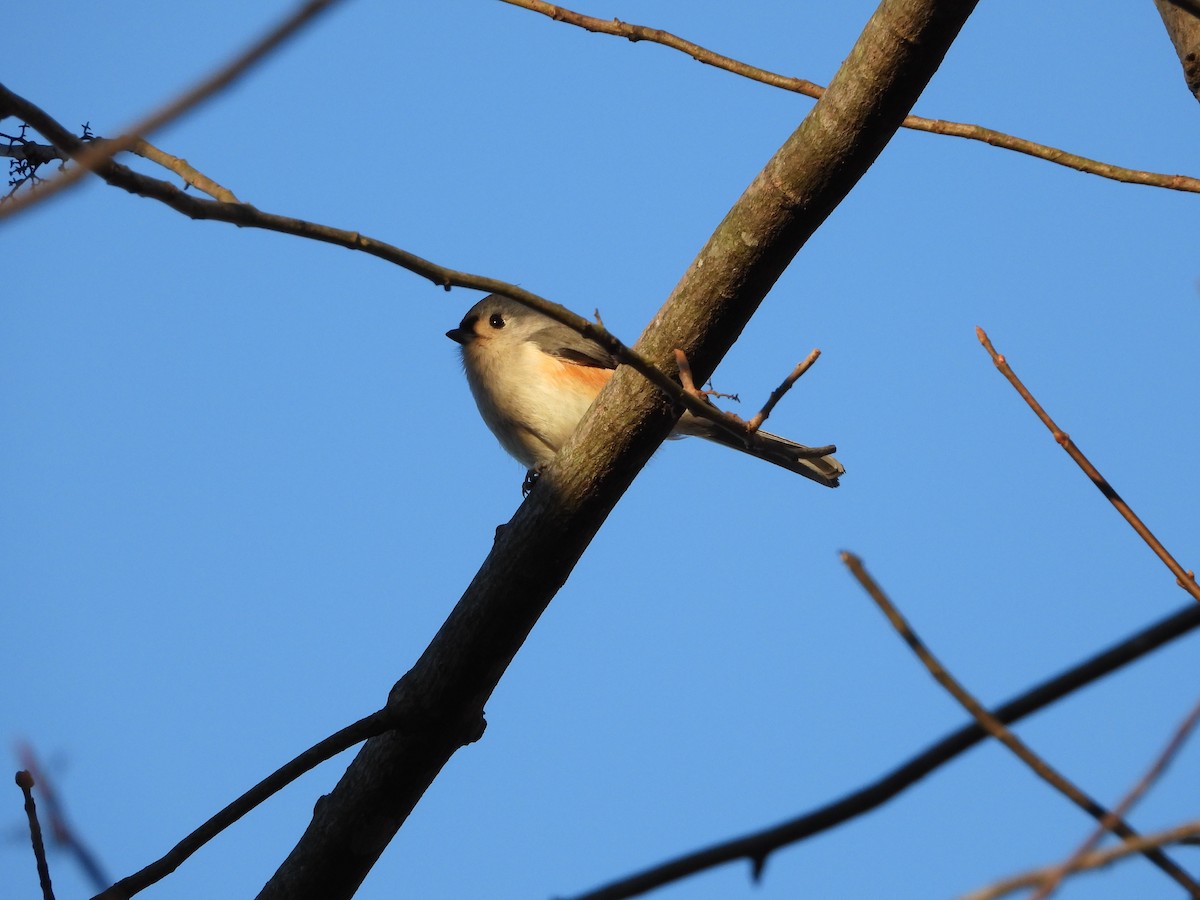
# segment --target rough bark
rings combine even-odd
[[[1153,0],[1162,18],[1168,34],[1180,60],[1188,90],[1200,102],[1200,19],[1196,2],[1183,3],[1178,0]]]

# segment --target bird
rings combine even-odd
[[[491,294],[476,303],[446,336],[460,345],[461,357],[468,384],[483,420],[505,450],[529,470],[527,488],[563,446],[603,386],[609,381],[619,361],[599,344],[538,311],[500,294]],[[703,418],[684,411],[670,437],[696,436],[755,456],[828,487],[837,487],[845,469],[835,457],[759,429],[754,440],[744,442]]]

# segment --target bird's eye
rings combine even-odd
[[[493,328],[499,329],[504,327],[506,323],[502,315],[498,313],[493,313],[489,319],[489,325]]]

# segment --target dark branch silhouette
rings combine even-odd
[[[743,858],[760,868],[773,852],[833,828],[881,806],[961,754],[987,739],[989,734],[975,721],[949,734],[878,779],[838,799],[774,826],[691,852],[576,897],[573,900],[620,900],[641,895],[660,886]],[[1037,685],[992,710],[1001,723],[1012,724],[1043,709],[1200,627],[1200,605],[1191,604],[1077,665]]]
[[[1200,703],[1196,703],[1171,736],[1163,748],[1144,774],[1122,799],[1104,818],[1088,837],[1061,865],[1053,867],[1030,900],[1046,900],[1054,891],[1062,880],[1080,868],[1083,861],[1102,839],[1133,807],[1162,775],[1200,721]],[[1134,838],[1126,837],[1126,842]]]
[[[63,805],[53,784],[39,764],[32,747],[26,743],[20,743],[17,749],[20,762],[37,784],[44,802],[45,813],[52,841],[58,847],[66,850],[76,861],[96,890],[101,890],[111,884],[111,880],[97,856],[67,819]]]
[[[858,558],[851,553],[842,552],[842,559],[867,593],[884,614],[888,621],[936,681],[975,718],[982,728],[1007,748],[1041,779],[1099,822],[1108,824],[1108,830],[1122,839],[1130,839],[1139,836],[1130,825],[1104,807],[1033,750],[1028,744],[1013,733],[951,674],[927,646]],[[1144,850],[1144,856],[1194,896],[1200,897],[1200,885],[1193,881],[1186,871],[1157,848]]]
[[[24,806],[27,816],[32,845],[39,877],[39,882],[44,900],[54,900],[54,895],[45,850],[42,832],[32,792],[35,782],[32,774],[26,770],[16,772],[15,782],[24,794]]]
[[[267,799],[315,767],[351,747],[401,724],[384,708],[342,729],[319,742],[265,778],[248,791],[225,807],[182,840],[165,855],[136,873],[123,879],[97,895],[96,900],[125,900],[166,877],[204,845]]]

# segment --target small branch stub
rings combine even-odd
[[[44,900],[55,900],[49,872],[41,826],[37,814],[36,805],[32,793],[34,778],[29,770],[21,770],[16,773],[15,781],[24,794],[24,806],[27,816],[32,845],[41,888]]]
[[[814,348],[805,360],[799,363],[787,377],[771,394],[759,413],[754,416],[748,423],[748,430],[752,433],[758,430],[785,394],[789,391],[799,378],[803,376],[821,355],[821,350]]]

